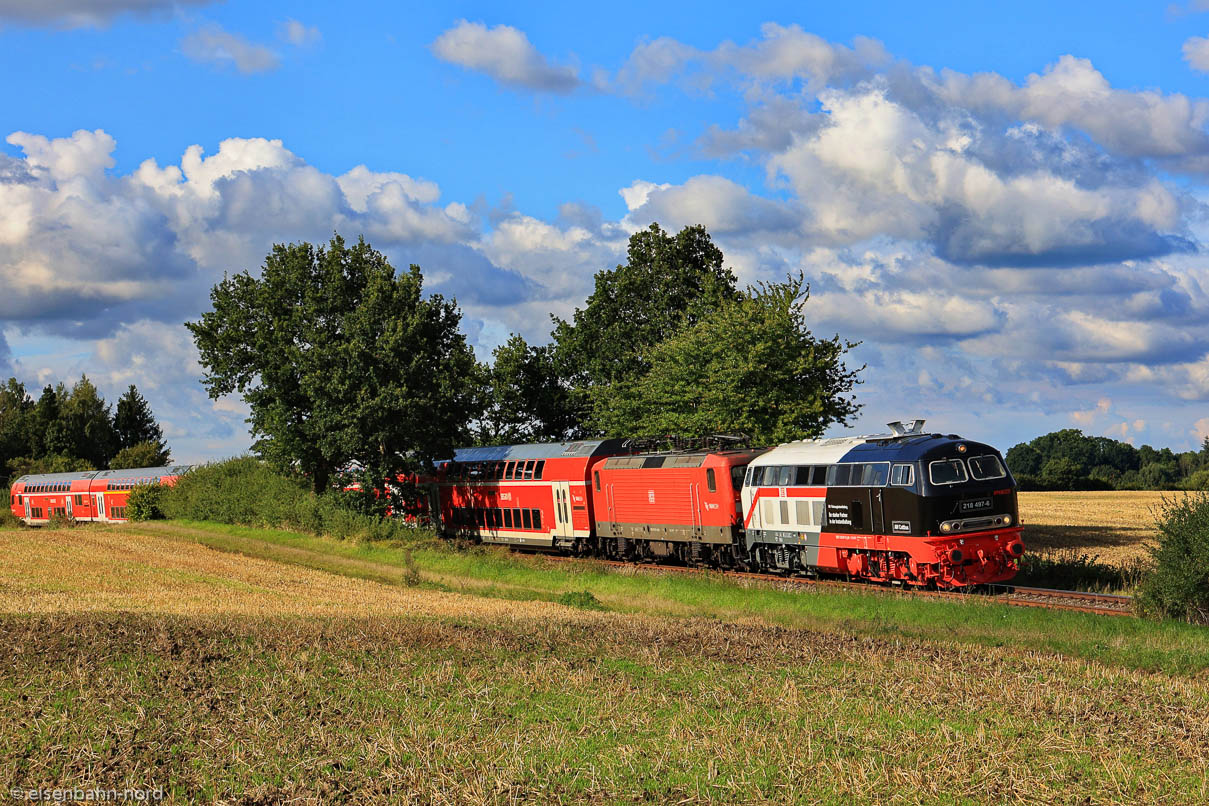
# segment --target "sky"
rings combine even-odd
[[[1209,434],[1209,2],[813,3],[418,4],[131,0],[0,0],[0,73],[7,78],[0,113],[0,376],[15,375],[32,390],[86,373],[112,402],[133,382],[150,401],[179,462],[238,455],[251,445],[240,398],[208,399],[196,351],[183,325],[208,309],[208,290],[226,274],[258,270],[273,243],[364,237],[398,266],[421,265],[428,290],[457,298],[468,337],[483,360],[514,331],[539,344],[549,340],[551,314],[567,318],[591,291],[593,274],[622,262],[629,235],[655,221],[669,231],[704,223],[744,286],[802,271],[812,285],[806,315],[815,335],[859,341],[848,363],[861,366],[860,416],[830,434],[881,432],[889,420],[926,417],[929,428],[1007,447],[1060,427],[1183,451]]]

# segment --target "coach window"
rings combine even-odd
[[[523,522],[523,529],[532,529],[532,510],[528,509],[522,509],[521,511]]]
[[[821,466],[813,466],[811,476],[811,486],[825,486],[826,480],[827,466],[819,465]]]
[[[503,478],[506,480],[511,480],[514,478],[514,474],[515,462],[507,462],[505,465],[505,470]]]
[[[532,460],[525,462],[523,472],[523,480],[532,480],[533,476],[533,467],[534,463]]]
[[[595,491],[601,491],[601,485],[600,480],[599,471],[594,471],[594,475]]]
[[[541,460],[537,462],[534,473],[534,478],[539,480],[542,479],[545,461]]]
[[[510,509],[503,509],[503,520],[505,528],[510,529],[513,527],[512,510]]]
[[[913,466],[909,464],[895,464],[892,469],[891,480],[891,485],[910,486],[913,484]]]
[[[540,509],[532,509],[533,515],[533,521],[535,529],[541,529],[541,514],[542,514]]]
[[[782,487],[792,485],[795,470],[795,466],[781,466],[778,470],[777,485]]]
[[[712,468],[708,468],[706,472],[707,485],[709,492],[716,492],[716,481],[715,470]]]

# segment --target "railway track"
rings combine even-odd
[[[1007,585],[985,585],[968,592],[923,590],[899,586],[883,587],[868,583],[738,571],[712,571],[728,577],[789,587],[804,586],[843,588],[868,592],[890,592],[923,597],[964,599],[973,596],[980,596],[1013,606],[1084,612],[1103,615],[1130,616],[1133,611],[1133,598],[1127,595],[1109,594]],[[605,565],[657,573],[701,573],[712,569],[610,560],[590,560]],[[582,561],[577,558],[554,555],[545,555],[548,559],[569,562]]]

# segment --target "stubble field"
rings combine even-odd
[[[1164,498],[1177,498],[1188,494],[1183,492],[1127,491],[1109,491],[1073,492],[1023,492],[1019,494],[1020,514],[1024,524],[1026,545],[1030,551],[1075,553],[1097,556],[1104,562],[1124,566],[1148,560],[1148,548],[1156,536],[1155,513]]]
[[[555,802],[1199,803],[1209,799],[1209,641],[1200,630],[1076,614],[1021,612],[995,605],[915,602],[897,596],[804,594],[738,589],[719,580],[626,576],[501,553],[360,547],[298,536],[199,525],[0,531],[0,641],[10,649],[0,656],[0,786],[163,786],[175,801],[488,803]],[[557,604],[567,590],[578,590],[591,611]]]

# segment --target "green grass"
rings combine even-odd
[[[678,574],[636,573],[589,561],[563,562],[491,548],[478,547],[459,551],[435,540],[413,546],[350,542],[279,531],[192,522],[175,522],[137,527],[216,548],[399,585],[411,562],[419,572],[421,586],[507,599],[556,601],[568,594],[584,591],[608,610],[679,617],[704,617],[732,622],[750,618],[781,627],[927,641],[943,647],[967,645],[1047,652],[1134,669],[1193,675],[1209,670],[1209,630],[1177,622],[1160,622],[1007,606],[975,597],[959,602],[921,598],[874,589],[868,593],[810,587],[786,591],[767,586],[751,586],[714,574]]]

